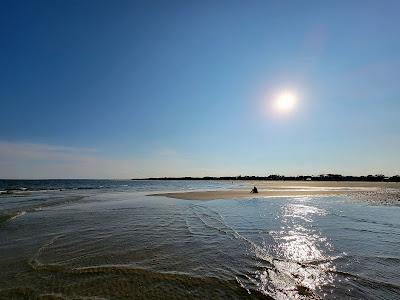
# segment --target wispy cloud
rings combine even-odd
[[[27,143],[0,141],[0,178],[32,179],[51,178],[117,178],[124,179],[133,178],[175,176],[209,176],[242,175],[261,175],[269,173],[280,173],[288,175],[313,174],[327,173],[332,172],[357,175],[375,173],[384,173],[391,175],[398,173],[399,160],[397,155],[398,143],[394,141],[392,152],[388,152],[388,160],[382,160],[379,155],[375,157],[358,155],[356,160],[355,155],[346,155],[346,149],[340,161],[331,159],[328,161],[325,153],[322,157],[313,156],[312,161],[303,156],[304,162],[300,163],[301,159],[289,159],[283,163],[278,163],[268,158],[262,158],[250,160],[244,165],[230,159],[224,159],[220,157],[210,157],[206,159],[198,155],[185,155],[169,147],[154,148],[151,153],[144,156],[131,156],[121,157],[104,155],[102,151],[96,149],[33,143]],[[375,152],[379,153],[378,144]],[[342,167],[345,162],[346,168]]]
[[[63,146],[57,145],[0,141],[0,178],[124,178],[162,176],[215,175],[225,175],[227,170],[220,168],[216,171],[215,166],[208,168],[204,164],[193,159],[186,158],[173,149],[169,148],[154,149],[153,153],[149,153],[146,157],[126,157],[122,158],[106,156],[96,149]]]
[[[24,143],[16,143],[12,142],[0,141],[0,161],[7,160],[7,161],[32,160],[68,160],[76,158],[76,155],[80,156],[85,155],[93,155],[97,151],[94,149],[82,148],[78,148],[62,146],[44,144]]]

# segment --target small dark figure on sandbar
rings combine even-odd
[[[251,193],[258,193],[258,190],[255,185],[251,191]]]

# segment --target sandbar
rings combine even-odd
[[[275,181],[261,181],[256,182],[252,181],[239,181],[238,187],[240,183],[241,188],[224,190],[202,191],[187,191],[160,193],[148,195],[151,196],[162,196],[172,198],[187,200],[206,200],[227,199],[244,198],[267,197],[279,197],[290,196],[288,197],[343,195],[354,195],[376,193],[387,189],[400,191],[400,183],[370,182],[319,182]],[[255,185],[259,188],[259,194],[254,194],[250,193],[251,187]],[[243,188],[243,185],[248,186],[248,188]]]

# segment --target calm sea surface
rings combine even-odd
[[[187,190],[206,190],[247,188],[246,183],[195,181],[48,180],[44,181],[0,181],[0,299],[253,299],[400,299],[400,207],[376,206],[354,201],[344,196],[306,197],[280,197],[202,201],[180,200],[146,195],[157,192]]]

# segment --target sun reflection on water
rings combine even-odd
[[[327,270],[334,270],[333,258],[326,253],[333,249],[327,238],[320,233],[313,225],[316,217],[323,216],[327,214],[326,210],[306,204],[309,199],[305,198],[300,198],[294,203],[288,203],[282,209],[282,213],[280,217],[282,224],[281,230],[270,233],[277,244],[269,250],[274,258],[273,261],[274,268],[267,269],[259,273],[258,277],[260,282],[260,290],[269,295],[277,299],[310,299],[319,298],[318,291],[321,287],[328,284],[332,284],[333,280],[333,274]]]

